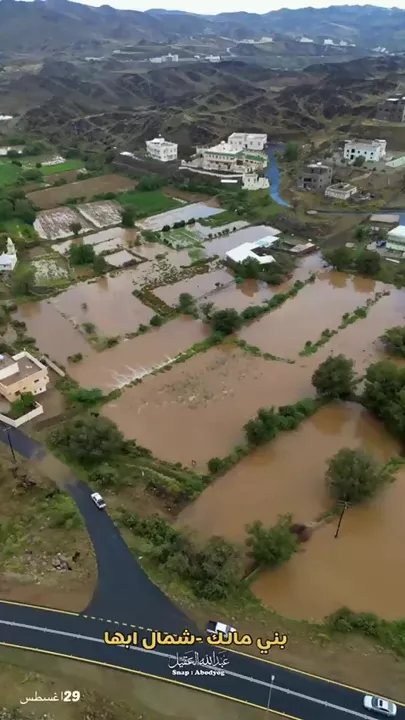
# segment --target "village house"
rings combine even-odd
[[[46,391],[49,381],[48,368],[27,351],[23,351],[13,356],[5,353],[0,355],[0,393],[10,402],[15,401],[21,394],[31,392],[34,396]]]
[[[351,163],[355,161],[357,157],[364,157],[366,162],[377,162],[384,158],[386,154],[386,147],[387,143],[386,140],[377,139],[375,140],[368,140],[364,139],[362,140],[348,140],[345,142],[343,154],[344,159]]]
[[[387,233],[386,245],[386,249],[389,250],[399,251],[400,252],[405,253],[405,226],[400,225],[395,228],[391,230]]]
[[[218,144],[212,147],[196,147],[197,161],[203,170],[218,172],[235,172],[241,175],[262,169],[267,166],[267,157],[263,154],[256,152],[245,150],[239,150],[224,140]]]
[[[269,180],[265,177],[261,177],[256,173],[251,174],[244,174],[242,178],[242,185],[243,189],[256,191],[254,190],[269,189]]]
[[[344,201],[349,199],[353,195],[357,193],[357,187],[353,185],[346,183],[341,182],[337,182],[327,187],[325,191],[325,196],[335,199]]]
[[[228,141],[229,146],[236,150],[240,150],[263,151],[267,143],[267,134],[253,133],[232,133],[228,138],[227,143]]]
[[[6,251],[0,254],[0,272],[9,272],[13,271],[17,263],[17,255],[16,251],[15,246],[11,238],[7,239]]]
[[[376,115],[376,119],[381,120],[400,123],[404,122],[405,118],[405,97],[392,97],[384,100],[378,107]]]
[[[281,231],[274,229],[274,234],[253,242],[246,242],[232,249],[226,253],[226,258],[231,265],[237,265],[243,262],[248,258],[256,260],[261,265],[269,264],[275,261],[273,256],[268,252],[270,247],[276,242]]]
[[[178,149],[178,144],[167,141],[161,136],[145,142],[146,143],[146,150],[148,155],[154,159],[163,162],[173,161],[177,159]]]
[[[324,189],[331,184],[333,172],[331,167],[318,162],[309,164],[302,170],[299,176],[297,185],[299,189],[312,191],[316,192]]]

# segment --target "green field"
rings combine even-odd
[[[79,159],[73,158],[61,163],[56,165],[48,166],[44,166],[40,168],[43,175],[46,176],[59,173],[76,170],[83,168],[83,161]]]
[[[0,187],[4,187],[14,183],[20,171],[19,167],[8,162],[4,162],[0,161]]]
[[[215,215],[199,220],[202,225],[208,226],[213,228],[228,224],[234,222],[236,222],[242,218],[233,212],[228,210],[224,210],[224,211]]]
[[[159,213],[174,209],[183,206],[179,201],[165,195],[157,190],[156,191],[138,192],[136,191],[121,193],[117,195],[116,200],[122,205],[132,205],[136,211],[143,213],[145,216]]]

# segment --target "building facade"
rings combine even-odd
[[[384,140],[377,139],[375,140],[350,140],[346,141],[344,146],[343,157],[350,163],[354,162],[357,157],[364,157],[367,162],[377,162],[384,158],[386,154],[386,148],[387,142]]]
[[[275,261],[269,250],[277,241],[277,236],[270,235],[254,242],[247,242],[226,252],[226,257],[229,263],[234,266],[242,263],[248,259],[253,259],[261,265],[269,264]],[[281,234],[279,230],[277,234]]]
[[[13,271],[17,263],[17,255],[16,251],[15,246],[11,238],[8,238],[5,252],[0,255],[0,272],[9,272]]]
[[[48,368],[27,351],[23,351],[13,356],[6,354],[0,355],[0,392],[9,402],[13,402],[23,393],[30,392],[35,395],[41,394],[46,391],[49,381]]]
[[[320,163],[312,163],[307,165],[302,171],[299,177],[297,185],[299,189],[312,191],[315,192],[323,190],[331,184],[333,172],[332,168],[319,162]]]
[[[400,225],[387,233],[386,248],[388,250],[392,250],[401,252],[405,254],[405,226]]]
[[[331,185],[326,188],[325,192],[325,196],[335,199],[342,200],[347,200],[353,195],[357,193],[357,187],[346,183],[339,182]]]
[[[246,173],[253,172],[266,167],[267,163],[267,159],[265,155],[255,154],[246,150],[239,150],[227,142],[223,141],[217,145],[212,147],[196,147],[196,153],[201,159],[201,165],[202,169],[217,172],[238,172],[242,175]]]
[[[267,144],[267,135],[258,133],[233,133],[229,136],[227,141],[230,147],[240,151],[246,150],[262,152]]]
[[[256,172],[251,174],[247,174],[243,175],[242,180],[242,185],[243,189],[254,191],[256,190],[267,189],[269,188],[269,182],[268,178],[264,177],[258,176]]]
[[[166,141],[163,137],[159,136],[159,137],[149,141],[146,141],[146,146],[147,154],[154,159],[163,162],[173,161],[177,159],[178,151],[178,144]]]
[[[384,100],[379,106],[376,115],[376,119],[400,123],[405,122],[405,97],[394,97]]]

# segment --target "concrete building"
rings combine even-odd
[[[48,368],[27,351],[23,351],[13,356],[6,354],[0,355],[0,393],[10,402],[14,402],[21,393],[31,392],[32,394],[37,395],[46,391],[49,381]]]
[[[242,185],[243,189],[256,191],[254,190],[269,189],[269,180],[265,177],[258,176],[256,172],[252,174],[247,174],[243,175],[242,180]]]
[[[328,197],[340,200],[347,200],[353,195],[357,193],[357,187],[347,183],[339,182],[331,185],[326,188],[325,192],[325,196]]]
[[[303,169],[299,177],[297,185],[299,189],[312,191],[316,192],[324,189],[331,184],[333,172],[331,167],[318,162],[309,164]]]
[[[146,149],[149,156],[156,160],[163,162],[173,161],[177,159],[178,147],[177,143],[167,142],[161,135],[159,137],[149,141],[146,141]]]
[[[227,142],[233,149],[241,151],[245,150],[258,151],[263,151],[265,146],[267,143],[267,134],[255,133],[232,133],[228,138]]]
[[[196,147],[196,153],[201,159],[201,166],[203,170],[208,170],[218,172],[238,172],[242,175],[250,172],[254,172],[261,168],[265,168],[267,164],[267,160],[266,156],[243,150],[238,150],[233,144],[224,141],[212,147]]]
[[[267,251],[277,240],[277,236],[270,235],[254,242],[247,242],[237,247],[232,249],[226,253],[227,260],[232,264],[239,264],[243,262],[247,259],[253,259],[262,265],[269,264],[275,261],[274,257]]]
[[[400,225],[387,233],[386,248],[388,250],[393,250],[405,253],[405,226]]]
[[[392,97],[384,100],[378,107],[375,119],[401,123],[405,121],[405,96],[403,97]],[[381,47],[377,49],[381,51]]]
[[[387,143],[386,140],[377,139],[375,140],[347,140],[344,146],[343,157],[350,163],[354,162],[357,157],[364,157],[367,162],[377,162],[384,158],[386,154],[386,147]]]
[[[15,246],[11,238],[8,238],[7,241],[6,251],[0,254],[0,272],[10,271],[14,270],[17,263],[17,255],[16,251]]]

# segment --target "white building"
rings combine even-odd
[[[196,147],[196,153],[201,159],[201,166],[203,170],[218,172],[233,172],[243,174],[257,171],[258,169],[265,168],[267,164],[267,159],[264,155],[237,149],[234,144],[223,141],[212,147]]]
[[[227,143],[228,141],[229,146],[236,150],[242,151],[243,150],[262,151],[267,143],[267,134],[255,133],[232,133],[228,138]]]
[[[314,43],[314,40],[310,38],[304,36],[300,38],[299,42],[302,43]]]
[[[403,253],[405,252],[405,226],[400,225],[387,233],[386,247],[387,249],[399,251]]]
[[[277,240],[277,235],[270,235],[254,242],[247,242],[237,247],[232,249],[226,253],[226,258],[231,262],[235,264],[239,264],[249,258],[255,260],[262,265],[269,264],[275,261],[274,257],[266,252]],[[279,230],[276,234],[280,234]]]
[[[7,238],[7,244],[6,251],[0,255],[0,272],[13,271],[17,263],[17,256],[15,246],[11,238]]]
[[[206,56],[204,59],[210,62],[220,62],[220,56],[208,55],[210,56]]]
[[[357,193],[357,187],[347,183],[338,182],[328,186],[325,190],[325,196],[340,200],[347,200],[353,195]]]
[[[345,142],[343,156],[347,161],[351,163],[358,157],[363,156],[367,162],[377,162],[386,156],[386,147],[387,143],[386,140],[377,139],[375,140],[348,140]]]
[[[146,141],[146,148],[148,155],[154,159],[164,162],[172,161],[177,159],[178,145],[174,143],[166,141],[163,137],[159,136],[159,137],[149,141]]]
[[[247,174],[243,175],[242,180],[242,185],[243,189],[250,190],[254,190],[269,189],[269,180],[265,177],[259,177],[256,172],[252,174]]]

